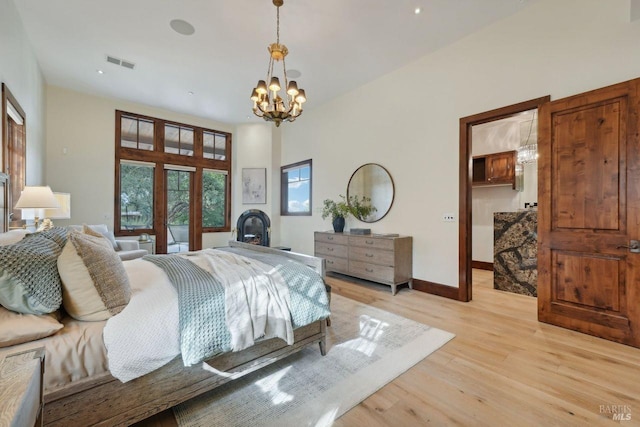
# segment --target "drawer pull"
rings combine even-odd
[[[325,261],[329,264],[334,264],[334,262],[330,260]]]
[[[327,239],[330,240],[334,240],[333,236],[327,236]]]
[[[366,242],[366,244],[370,245],[374,244],[374,241],[368,240],[364,241]]]
[[[372,254],[366,253],[365,256],[370,258],[374,257],[374,254]]]
[[[365,269],[367,272],[372,273],[374,270],[373,269],[365,268]]]
[[[328,247],[327,250],[330,251],[334,251],[334,248]]]

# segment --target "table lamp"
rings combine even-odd
[[[60,205],[49,186],[25,186],[14,208],[23,210],[23,219],[25,219],[32,214],[36,230],[38,229],[39,219],[45,215],[45,209],[59,209]],[[32,210],[29,212],[24,210]]]

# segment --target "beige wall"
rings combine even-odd
[[[119,110],[156,117],[233,133],[232,142],[232,203],[231,224],[232,230],[239,215],[246,209],[262,209],[272,218],[273,243],[278,243],[279,187],[279,131],[273,131],[271,125],[265,123],[234,126],[126,101],[90,95],[58,87],[47,86],[47,182],[54,190],[71,193],[72,207],[72,218],[68,221],[55,221],[62,225],[69,223],[104,223],[113,228],[113,213],[115,146],[115,110]],[[241,173],[243,168],[267,168],[267,203],[258,205],[243,205],[242,200]],[[203,235],[203,247],[224,246],[229,239],[236,237],[231,233],[208,233]]]
[[[282,217],[282,242],[306,253],[313,253],[313,231],[330,229],[330,223],[321,219],[319,212],[322,200],[344,194],[350,174],[362,163],[377,162],[386,167],[395,180],[396,196],[391,212],[381,221],[370,225],[374,232],[396,232],[414,236],[414,277],[451,286],[458,286],[458,224],[442,222],[442,213],[458,212],[459,118],[546,95],[556,99],[640,76],[640,21],[629,22],[630,4],[628,0],[540,0],[529,5],[525,10],[347,94],[305,114],[293,124],[283,125],[282,164],[313,158],[313,217]],[[347,227],[364,225],[350,218]]]
[[[238,141],[236,149],[236,158],[234,162],[233,196],[232,227],[236,227],[236,222],[241,213],[249,209],[258,209],[266,212],[271,221],[271,246],[279,246],[279,205],[280,195],[279,191],[280,179],[279,173],[280,151],[280,139],[279,130],[274,130],[272,125],[265,123],[238,125],[233,139]],[[242,168],[266,168],[267,185],[266,204],[244,204],[242,200]]]
[[[114,193],[115,137],[115,110],[121,110],[229,132],[235,131],[232,126],[205,119],[124,101],[85,94],[58,87],[47,86],[47,110],[46,182],[56,191],[71,193],[71,204],[72,218],[68,221],[56,221],[56,224],[105,223],[113,229]],[[203,247],[225,245],[231,233],[204,234]],[[232,145],[232,159],[238,158],[237,147],[243,143],[242,138],[234,139]]]
[[[18,13],[12,1],[8,0],[0,0],[0,81],[6,84],[9,89],[25,112],[27,125],[26,168],[26,185],[38,185],[47,184],[44,179],[45,139],[45,83],[31,45],[27,37]]]

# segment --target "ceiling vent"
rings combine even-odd
[[[106,60],[110,63],[124,67],[132,70],[135,68],[135,64],[129,61],[120,59],[112,56],[107,55]]]

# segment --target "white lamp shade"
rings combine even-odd
[[[25,186],[15,206],[15,209],[35,209],[60,208],[60,205],[57,201],[50,187],[48,186]]]
[[[49,209],[45,209],[43,217],[53,219],[67,219],[71,218],[70,193],[65,193],[53,192],[54,196],[60,206],[59,208]]]

